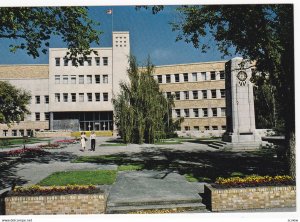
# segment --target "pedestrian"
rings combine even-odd
[[[94,131],[92,131],[90,136],[91,146],[91,151],[95,151],[96,139],[96,135]]]
[[[84,149],[81,151],[85,151],[86,143],[87,140],[85,132],[81,132],[81,138],[80,143],[81,141],[81,147]]]

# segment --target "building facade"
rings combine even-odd
[[[184,136],[195,136],[199,137],[204,136],[219,136],[226,131],[226,118],[225,95],[225,61],[221,61],[217,62],[208,62],[159,66],[155,67],[155,73],[154,77],[160,85],[160,89],[164,92],[167,97],[173,95],[175,106],[172,113],[172,118],[177,118],[184,117],[184,121],[181,125],[181,129],[179,129],[178,134]]]
[[[74,66],[72,62],[64,59],[67,49],[59,48],[50,48],[49,53],[49,64],[45,65],[0,65],[0,81],[7,81],[18,87],[30,91],[32,98],[29,108],[31,112],[22,122],[13,124],[10,128],[4,124],[0,124],[0,136],[18,136],[29,135],[33,131],[57,130],[78,131],[109,131],[114,130],[112,98],[120,92],[119,83],[127,80],[128,57],[130,53],[130,41],[129,32],[113,32],[112,47],[104,48],[93,48],[98,54],[93,54],[85,60],[80,57],[78,67]],[[225,61],[209,62],[155,66],[154,78],[158,81],[161,90],[167,97],[173,95],[175,100],[175,106],[172,113],[173,118],[185,117],[178,134],[184,136],[220,136],[226,129],[225,86]]]

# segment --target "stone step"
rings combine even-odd
[[[140,205],[136,206],[132,205],[128,206],[108,206],[106,210],[106,213],[110,214],[114,214],[133,213],[138,211],[151,210],[171,210],[190,211],[197,211],[197,212],[201,211],[206,212],[206,206],[203,204],[199,202],[200,203],[190,203],[172,204],[168,204],[160,205],[162,204],[156,205]]]
[[[123,201],[125,202],[117,201],[118,202],[108,200],[107,206],[109,207],[128,206],[138,206],[157,205],[170,205],[195,203],[201,203],[202,201],[202,199],[199,195],[199,198],[187,199],[162,200],[144,201]]]
[[[208,146],[215,149],[219,149],[223,147],[224,146],[221,146],[217,144],[210,143],[209,145],[208,143]]]

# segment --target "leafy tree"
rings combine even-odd
[[[10,125],[10,123],[15,122],[19,122],[24,119],[24,118],[26,114],[30,114],[30,112],[27,108],[27,105],[30,103],[31,97],[30,93],[23,90],[19,89],[7,82],[1,81],[0,82],[0,123]]]
[[[171,111],[174,104],[172,98],[167,98],[160,92],[158,83],[154,79],[152,75],[154,68],[149,59],[146,66],[142,69],[138,68],[135,57],[131,56],[129,60],[130,65],[128,70],[129,82],[130,83],[124,82],[120,84],[121,92],[113,101],[115,112],[115,122],[119,132],[123,139],[124,143],[154,143],[157,138],[165,137],[169,132],[173,132],[177,125],[179,124],[180,120],[173,122],[171,116]]]
[[[253,80],[259,88],[267,84],[272,86],[275,100],[278,108],[277,113],[280,121],[284,123],[285,131],[286,146],[288,155],[289,171],[294,178],[296,174],[295,167],[295,102],[294,79],[294,25],[293,21],[294,9],[292,4],[258,4],[256,5],[217,5],[195,6],[179,6],[177,9],[181,16],[181,20],[172,24],[172,29],[179,32],[177,40],[183,40],[194,45],[195,48],[199,48],[202,52],[206,52],[211,46],[204,37],[208,36],[215,40],[217,48],[225,55],[231,55],[232,49],[235,49],[235,53],[242,55],[245,59],[249,59],[256,62],[256,71],[261,74],[254,76]],[[164,8],[156,6],[153,10],[155,14]]]
[[[22,40],[18,43],[10,45],[10,50],[14,52],[19,49],[23,49],[26,50],[28,55],[33,56],[33,58],[39,57],[40,51],[45,54],[50,44],[49,41],[52,35],[56,35],[61,36],[62,41],[66,43],[69,50],[67,58],[71,60],[77,65],[78,60],[77,58],[79,54],[85,58],[94,50],[89,48],[90,44],[94,42],[99,44],[99,35],[101,32],[95,30],[93,26],[100,25],[88,18],[88,9],[85,7],[19,7],[17,8],[0,8],[0,39]]]

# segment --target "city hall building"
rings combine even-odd
[[[9,127],[4,124],[0,124],[0,136],[18,136],[29,135],[33,131],[111,131],[115,130],[113,119],[113,106],[111,101],[113,97],[119,94],[120,90],[119,85],[120,81],[127,81],[128,57],[130,53],[130,41],[129,32],[113,32],[112,47],[102,48],[94,48],[98,55],[93,54],[85,60],[80,57],[78,67],[64,58],[68,49],[58,48],[49,48],[49,64],[43,65],[0,65],[0,81],[7,81],[19,88],[25,89],[31,93],[32,99],[29,105],[30,114],[24,120]],[[155,67],[154,77],[160,85],[160,89],[167,96],[174,95],[175,103],[172,116],[174,118],[185,117],[178,134],[182,135],[199,136],[219,136],[226,130],[225,105],[225,61],[221,62],[210,62],[159,66]]]

